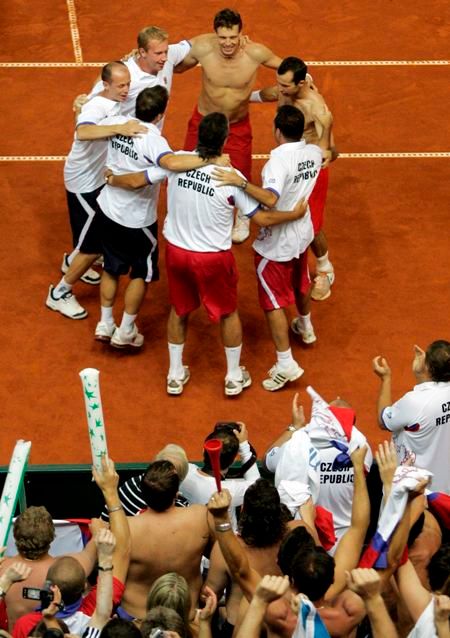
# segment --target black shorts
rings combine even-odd
[[[131,279],[141,278],[148,282],[159,281],[158,261],[159,253],[157,236],[158,230],[158,222],[143,228],[130,228],[119,224],[109,218],[100,210],[99,217],[101,224],[102,252],[104,256],[104,270],[114,276],[129,274]]]
[[[98,195],[103,187],[103,185],[93,191],[88,193],[73,193],[66,190],[67,199],[73,242],[73,247],[86,254],[101,254],[101,244],[99,215],[100,209],[97,200]]]

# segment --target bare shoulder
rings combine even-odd
[[[245,44],[244,50],[251,59],[260,64],[264,63],[274,55],[272,51],[266,46],[260,43],[249,41]]]
[[[192,55],[198,59],[200,59],[213,51],[213,47],[215,40],[215,35],[211,33],[209,34],[202,34],[190,39],[191,44],[192,46],[191,51]]]

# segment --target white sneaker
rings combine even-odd
[[[243,217],[237,212],[235,222],[232,232],[232,243],[242,243],[247,240],[250,234],[250,221],[248,217]]]
[[[275,391],[282,388],[286,383],[297,380],[299,378],[304,374],[304,371],[295,361],[293,366],[287,370],[279,368],[276,363],[269,371],[269,378],[264,380],[262,384],[264,388],[269,391]]]
[[[80,278],[81,281],[88,284],[95,285],[100,284],[101,276],[100,274],[91,268],[89,268]],[[63,260],[61,266],[61,270],[64,275],[68,272],[70,266],[68,260],[69,255],[66,253],[64,253]]]
[[[116,348],[122,349],[130,347],[141,348],[144,342],[144,338],[143,335],[139,333],[137,328],[135,324],[133,324],[133,329],[130,333],[126,333],[122,332],[120,328],[117,328],[112,336],[110,341],[110,345]]]
[[[225,383],[224,387],[225,395],[230,396],[234,396],[238,395],[242,393],[243,389],[248,388],[252,384],[252,380],[250,374],[244,366],[240,366],[242,373],[242,380],[236,380],[225,377]]]
[[[51,309],[58,312],[67,317],[73,319],[84,319],[88,314],[86,310],[80,305],[71,291],[68,291],[59,298],[55,298],[53,294],[54,286],[50,285],[48,295],[46,301],[46,306]]]
[[[167,376],[167,384],[166,388],[168,394],[173,395],[178,395],[182,394],[185,384],[189,381],[190,377],[190,372],[188,366],[183,366],[184,371],[184,375],[182,379],[171,377]]]
[[[99,321],[95,329],[95,339],[104,342],[109,343],[117,327],[114,322],[111,324],[104,321]]]
[[[335,277],[334,271],[330,272],[319,272],[315,278],[313,287],[311,293],[311,297],[313,300],[320,301],[324,300],[330,297],[331,293],[331,285],[334,283]]]
[[[301,318],[297,317],[292,320],[291,325],[291,330],[297,335],[301,336],[303,343],[307,344],[311,344],[317,341],[317,338],[314,331],[312,324],[310,329],[304,330],[300,327],[300,319]]]

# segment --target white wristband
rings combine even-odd
[[[252,455],[249,443],[248,441],[245,441],[239,444],[239,452],[241,459],[242,462],[246,462],[251,456]]]
[[[250,102],[255,102],[262,103],[263,101],[261,97],[261,93],[258,89],[258,91],[253,91],[250,96]]]

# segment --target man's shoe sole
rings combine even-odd
[[[46,307],[56,312],[67,318],[75,320],[80,320],[85,318],[88,316],[88,312],[84,309],[84,313],[80,313],[76,315],[69,315],[62,312],[56,307],[53,307],[47,300],[46,302]]]

